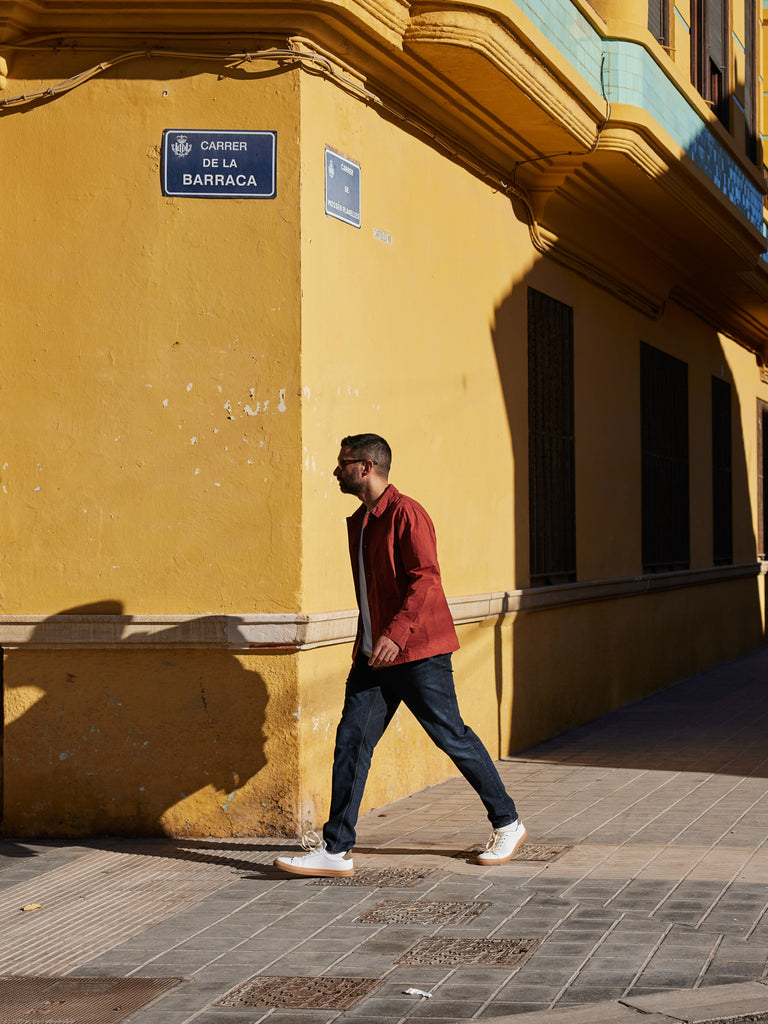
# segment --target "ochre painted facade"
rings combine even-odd
[[[118,833],[188,835],[293,834],[322,822],[327,805],[334,734],[350,658],[354,599],[344,520],[356,507],[331,478],[342,435],[371,429],[391,441],[394,483],[427,507],[436,523],[440,559],[461,642],[454,664],[461,709],[498,758],[760,644],[764,634],[764,587],[758,557],[762,488],[757,402],[768,402],[765,350],[768,292],[763,235],[750,210],[763,201],[763,166],[745,157],[739,107],[727,131],[691,85],[683,45],[664,49],[646,31],[647,4],[618,0],[590,5],[563,1],[562,12],[614,62],[601,82],[554,43],[526,5],[295,4],[280,11],[254,3],[246,26],[237,11],[63,11],[20,3],[0,19],[0,123],[4,184],[0,210],[4,358],[0,367],[2,550],[0,640],[4,648],[3,829],[9,835]],[[576,579],[565,586],[531,587],[529,555],[528,289],[573,309]],[[688,366],[690,559],[684,572],[654,574],[643,571],[640,343],[670,354]],[[275,199],[203,199],[164,196],[160,147],[165,129],[277,131],[277,193]],[[439,782],[454,770],[403,711],[376,751],[365,809]],[[730,565],[713,566],[711,379],[731,384],[733,555]],[[632,100],[622,74],[623,47],[701,126],[695,140]],[[361,228],[325,213],[325,147],[361,166]],[[744,91],[744,67],[733,63],[733,94]],[[95,68],[77,87],[57,85]]]

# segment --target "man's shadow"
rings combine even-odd
[[[260,776],[267,765],[264,728],[269,695],[262,675],[247,668],[228,650],[190,649],[172,647],[174,634],[182,632],[178,625],[162,632],[163,649],[141,647],[141,634],[132,634],[137,649],[101,650],[35,648],[43,631],[41,623],[27,645],[7,653],[4,666],[5,729],[3,739],[4,781],[4,835],[9,837],[146,836],[234,836],[254,834],[254,821],[265,822],[263,793],[281,789]],[[59,615],[122,617],[114,623],[118,635],[130,620],[119,601],[105,601],[66,610]]]

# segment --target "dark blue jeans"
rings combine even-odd
[[[345,701],[336,736],[329,818],[323,829],[323,835],[329,852],[347,851],[354,846],[357,819],[374,749],[402,701],[407,706],[436,745],[448,755],[482,800],[494,829],[512,823],[517,817],[514,802],[507,793],[491,758],[478,736],[462,721],[455,692],[450,653],[372,671],[365,655],[358,655],[347,680]]]

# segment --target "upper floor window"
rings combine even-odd
[[[663,47],[668,48],[670,44],[669,0],[649,0],[648,7],[648,28],[650,32],[658,41]]]
[[[729,0],[691,0],[691,75],[693,84],[719,119],[727,128],[730,124],[729,106],[728,52]]]

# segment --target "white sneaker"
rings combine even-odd
[[[526,838],[527,832],[519,817],[512,823],[498,829],[494,829],[485,850],[477,856],[476,861],[482,865],[496,865],[504,863],[510,860]]]
[[[275,867],[292,874],[319,877],[345,877],[354,875],[353,859],[350,852],[332,853],[327,851],[325,842],[315,832],[308,832],[302,837],[301,844],[307,853],[295,856],[280,856],[273,861]]]

